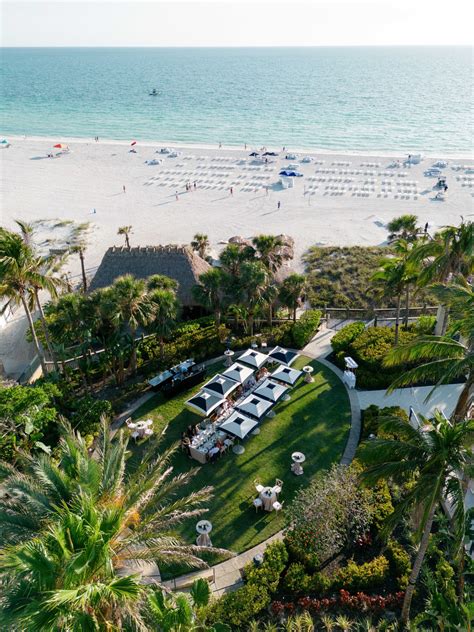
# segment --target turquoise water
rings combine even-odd
[[[157,49],[2,49],[1,76],[0,135],[19,134],[65,137],[99,137],[238,145],[242,144],[333,149],[346,151],[389,150],[448,152],[469,152],[472,146],[472,59],[469,47],[383,48]],[[147,95],[153,87],[160,91],[158,98]]]

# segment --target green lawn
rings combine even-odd
[[[210,484],[215,488],[207,517],[213,524],[212,540],[214,545],[237,552],[241,552],[261,542],[279,530],[284,525],[284,515],[260,511],[256,513],[251,501],[256,497],[253,481],[258,478],[266,485],[273,485],[276,477],[284,481],[283,490],[279,500],[287,504],[291,501],[297,489],[308,484],[309,480],[319,471],[327,468],[341,457],[348,435],[350,423],[350,406],[345,388],[331,371],[315,361],[300,356],[294,365],[297,369],[309,363],[314,366],[314,382],[308,385],[301,379],[291,391],[291,399],[275,406],[276,418],[263,420],[259,436],[250,436],[244,443],[246,450],[244,454],[237,456],[230,452],[215,463],[201,466],[191,485],[194,490]],[[168,401],[158,394],[135,412],[134,419],[153,417],[155,431],[159,431],[168,424],[163,446],[179,440],[181,433],[189,424],[199,422],[199,417],[186,409],[183,402],[199,389],[195,388]],[[291,454],[295,451],[305,452],[304,475],[297,477],[290,472]],[[179,451],[174,458],[175,473],[180,472],[198,464]],[[180,527],[180,534],[191,543],[196,536],[194,523]],[[146,441],[133,448],[130,466],[151,444]],[[215,365],[209,369],[209,376],[221,370],[222,365]]]

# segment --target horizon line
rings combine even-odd
[[[370,48],[392,48],[390,47],[405,48],[413,47],[422,48],[430,48],[434,47],[439,48],[451,47],[460,48],[473,48],[472,43],[440,44],[370,44],[352,43],[350,44],[297,44],[241,45],[240,44],[230,45],[162,45],[134,45],[130,44],[112,45],[56,45],[12,45],[8,46],[0,45],[0,50],[11,49],[36,49],[40,48],[49,49],[69,49],[80,48],[85,49],[106,48],[163,49],[180,49],[184,48],[191,49],[201,48],[224,49],[232,49],[237,48],[246,49],[287,48],[303,49],[312,48],[347,48],[351,47]]]

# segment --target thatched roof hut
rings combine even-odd
[[[109,286],[113,283],[115,279],[125,274],[131,274],[138,278],[146,278],[155,274],[165,275],[177,281],[179,285],[177,294],[183,306],[188,307],[196,306],[197,304],[192,295],[191,288],[198,283],[199,276],[210,269],[210,265],[188,246],[164,245],[166,246],[151,246],[127,248],[122,246],[118,247],[114,246],[108,249],[90,285],[90,291]]]

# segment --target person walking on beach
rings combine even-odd
[[[124,184],[122,188],[123,190],[124,195],[126,192],[126,188]]]
[[[279,200],[277,204],[277,209],[280,209],[281,205],[281,203]]]
[[[178,191],[175,192],[176,201],[180,200],[179,199]]]
[[[194,181],[193,186],[194,186],[194,190],[198,189],[197,188],[197,184],[196,181]]]
[[[427,222],[426,221],[424,228],[424,233],[427,234],[428,232],[429,223]]]
[[[230,195],[233,196],[233,187],[230,187]]]
[[[222,143],[220,141],[219,143],[219,149],[223,148],[222,147]]]
[[[269,189],[268,185],[265,187],[266,191],[266,195],[268,196],[268,193]]]
[[[245,142],[244,147],[244,149],[247,150],[247,145]]]

